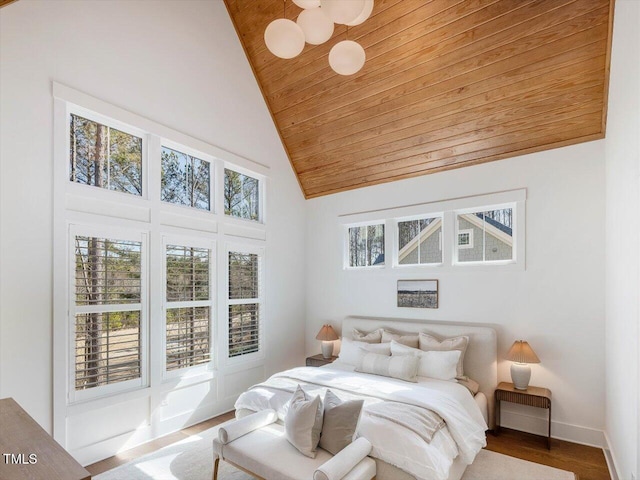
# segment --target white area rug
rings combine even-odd
[[[211,441],[217,434],[217,426],[199,434],[146,455],[95,477],[94,480],[211,480],[213,464]],[[472,465],[467,468],[462,480],[576,480],[573,473],[510,457],[482,449]],[[254,480],[250,476],[221,461],[219,471],[219,480]]]

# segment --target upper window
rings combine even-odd
[[[166,245],[166,370],[169,371],[209,362],[211,351],[210,339],[211,335],[210,276],[210,250],[206,248],[198,248],[180,245]]]
[[[514,233],[513,208],[504,208],[500,209],[475,211],[456,215],[458,239],[456,247],[457,261],[461,263],[476,262],[513,261],[513,243]]]
[[[259,180],[255,178],[237,172],[229,169],[225,169],[224,186],[224,211],[226,215],[256,221],[260,220],[259,200],[260,200]]]
[[[142,196],[142,139],[135,136],[74,114],[70,115],[70,180],[77,183]]]
[[[167,147],[162,147],[161,199],[166,202],[210,211],[211,199],[211,188],[210,163],[206,161]]]
[[[83,390],[141,378],[141,322],[142,306],[141,293],[142,269],[141,264],[142,246],[141,242],[89,236],[75,236],[75,338],[74,353],[75,375],[75,390]]]
[[[348,244],[349,266],[354,267],[383,266],[385,263],[385,241],[384,224],[349,227],[348,231]]]
[[[228,341],[229,357],[236,357],[260,351],[260,344],[261,294],[260,281],[260,258],[259,254],[234,251],[229,251],[228,257]]]
[[[438,217],[427,217],[419,219],[398,222],[398,264],[403,265],[439,264],[443,262],[442,250],[442,218]]]

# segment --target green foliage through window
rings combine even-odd
[[[259,220],[259,181],[251,176],[244,175],[229,169],[225,169],[224,190],[224,206],[225,214],[230,216],[257,221]]]
[[[142,139],[135,136],[73,114],[70,119],[70,180],[73,182],[140,196],[142,195]]]
[[[163,146],[162,151],[161,199],[165,202],[192,207],[204,210],[210,210],[210,163],[187,154]]]

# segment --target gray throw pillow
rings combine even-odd
[[[323,449],[334,455],[350,444],[352,443],[354,434],[356,429],[364,401],[360,400],[341,401],[331,390],[327,390],[324,400],[324,417],[322,431],[319,446]]]
[[[284,419],[285,433],[287,440],[297,449],[303,454],[311,458],[315,458],[320,437],[323,421],[323,407],[320,396],[316,396],[312,399],[308,397],[299,384],[289,402],[288,409]]]

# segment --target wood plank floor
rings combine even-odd
[[[575,472],[580,480],[610,480],[605,458],[601,449],[553,439],[551,451],[547,450],[545,438],[508,429],[502,428],[498,436],[487,434],[487,449],[497,452],[537,463]],[[85,467],[94,476],[164,447],[219,424],[235,416],[232,411],[180,431],[160,438]]]

